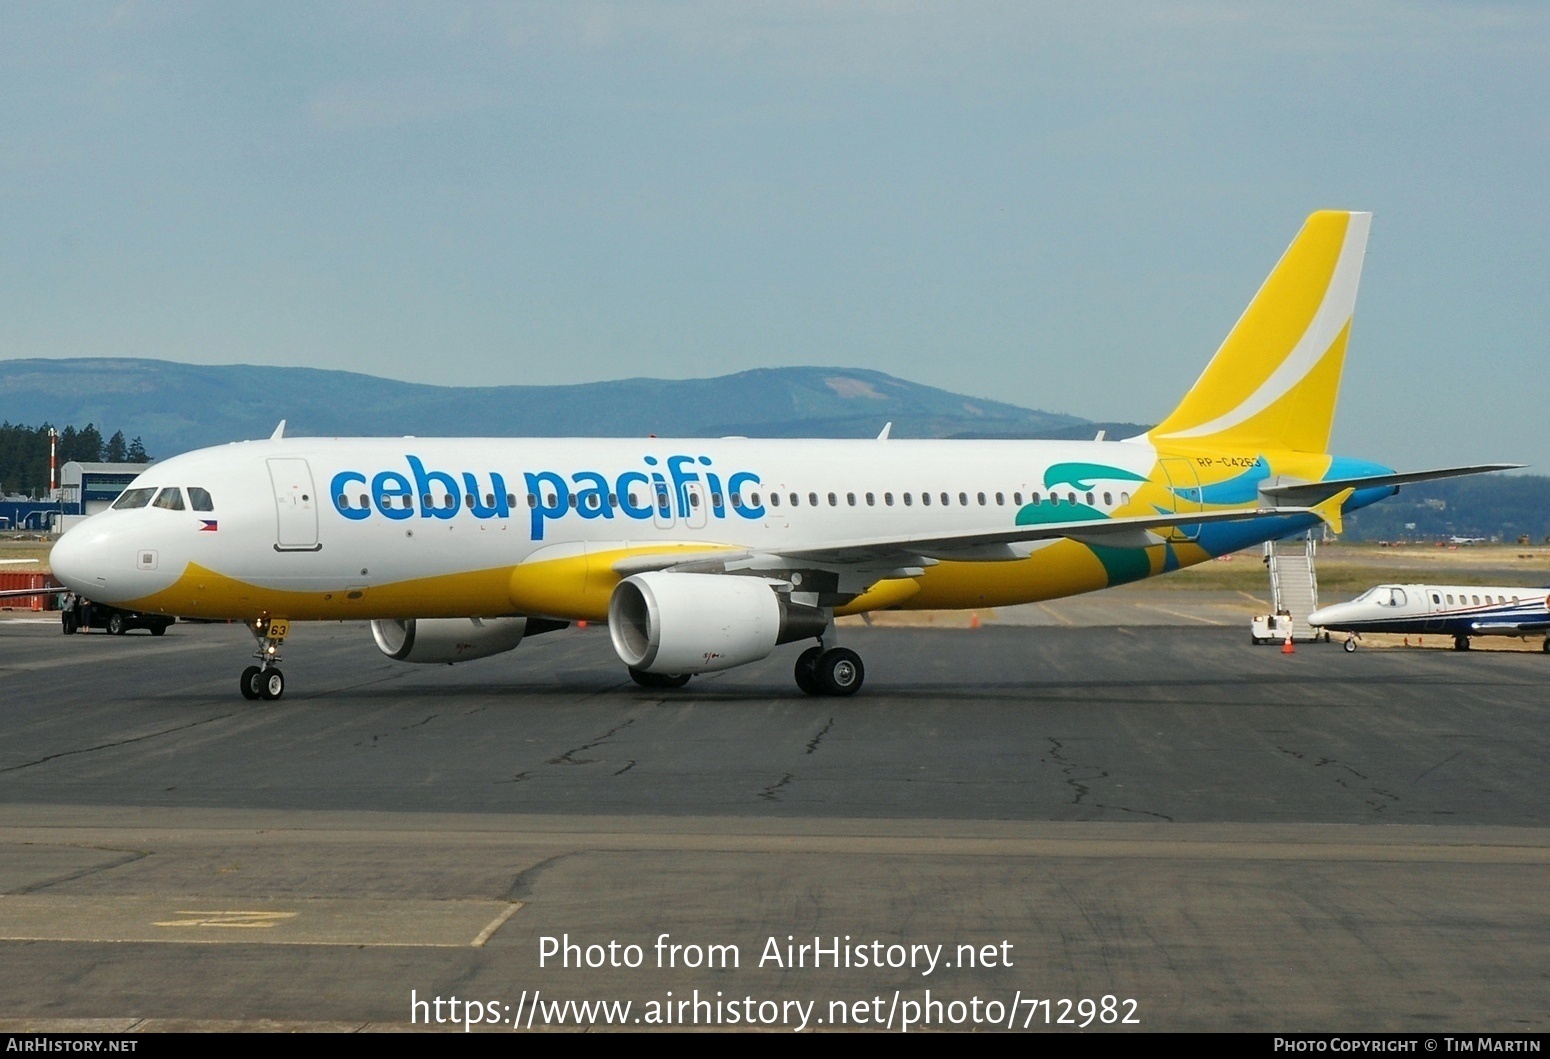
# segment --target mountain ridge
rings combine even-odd
[[[645,377],[553,386],[458,387],[402,382],[359,373],[314,368],[187,364],[139,358],[75,358],[0,361],[0,419],[15,423],[106,424],[140,438],[157,459],[207,445],[266,436],[285,418],[289,434],[320,436],[661,436],[868,437],[892,420],[898,437],[1021,437],[1085,435],[1088,420],[924,386],[871,369],[820,367],[763,368],[703,379],[668,380]]]

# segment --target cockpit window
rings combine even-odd
[[[156,492],[156,488],[139,488],[126,490],[111,507],[116,510],[124,510],[142,508],[148,505]]]
[[[181,489],[174,487],[169,487],[161,490],[154,502],[154,507],[177,511],[185,510]]]
[[[188,498],[192,509],[196,511],[209,512],[213,511],[213,502],[211,496],[205,489],[197,487],[188,487]]]

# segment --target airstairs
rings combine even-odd
[[[1264,546],[1265,561],[1269,572],[1274,613],[1289,612],[1293,620],[1294,640],[1311,641],[1318,637],[1308,621],[1309,615],[1318,608],[1316,566],[1315,562],[1317,546],[1316,530],[1295,538],[1268,542]]]

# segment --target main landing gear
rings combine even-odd
[[[686,685],[690,678],[690,674],[655,674],[631,667],[628,672],[635,683],[643,688],[656,689],[671,689],[680,688]]]
[[[861,658],[857,653],[845,648],[824,648],[821,644],[805,650],[796,661],[794,673],[796,683],[803,692],[812,695],[848,696],[855,694],[863,684],[865,672]]]
[[[243,696],[250,700],[279,700],[284,693],[285,679],[277,664],[280,660],[280,649],[289,631],[288,619],[281,618],[261,618],[250,622],[248,626],[258,643],[254,656],[260,663],[246,668],[240,678],[240,689]]]

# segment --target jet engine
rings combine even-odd
[[[519,617],[407,619],[374,620],[370,623],[374,639],[382,653],[396,660],[414,663],[455,663],[486,657],[514,649],[525,637],[566,627],[567,623],[548,619]]]
[[[779,644],[820,636],[828,625],[828,615],[819,608],[793,603],[767,580],[750,576],[658,572],[641,573],[624,579],[616,587],[610,600],[609,630],[617,654],[631,669],[654,674],[690,674],[728,669],[764,658]]]

